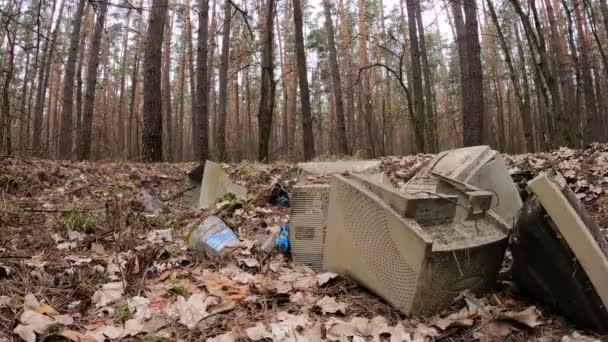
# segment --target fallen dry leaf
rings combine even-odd
[[[544,323],[538,319],[540,316],[535,306],[531,306],[526,309],[520,312],[507,311],[498,313],[495,317],[496,320],[505,320],[520,323],[530,328],[533,328]]]
[[[322,286],[332,279],[338,276],[339,275],[331,272],[323,272],[325,273],[318,274],[317,277],[317,282],[318,286]]]
[[[177,301],[170,307],[166,310],[171,317],[179,317],[179,322],[190,329],[194,329],[201,320],[209,315],[207,308],[211,305],[215,305],[219,303],[218,297],[210,296],[203,292],[202,292],[191,295],[187,300],[182,296],[178,296]]]
[[[95,303],[98,308],[106,306],[118,300],[122,297],[123,293],[123,283],[119,281],[120,282],[111,282],[105,284],[93,294],[91,301]]]
[[[467,306],[457,312],[442,318],[438,317],[432,320],[432,324],[442,330],[445,330],[450,327],[468,327],[474,325],[474,318],[478,315],[477,310],[471,310],[469,306]]]
[[[239,258],[238,261],[240,265],[245,265],[248,267],[252,268],[256,267],[260,267],[260,264],[258,260],[254,258]]]
[[[255,326],[246,329],[246,334],[251,340],[256,341],[266,338],[272,338],[272,333],[268,332],[266,326],[261,322],[257,322]]]
[[[55,322],[52,318],[31,310],[25,309],[20,318],[20,322],[23,324],[19,324],[13,331],[20,336],[23,340],[30,342],[34,342],[36,339],[36,334],[34,333],[42,334],[46,333],[48,330]]]
[[[121,338],[125,332],[123,328],[121,327],[105,325],[94,330],[86,332],[86,336],[91,338],[97,342],[103,342],[107,339],[115,340]]]
[[[233,342],[236,340],[236,336],[234,333],[230,332],[216,336],[212,338],[207,339],[206,342]]]
[[[321,308],[323,314],[331,313],[335,313],[339,311],[343,314],[347,313],[346,312],[346,304],[341,302],[336,302],[335,298],[334,297],[324,296],[324,297],[317,301],[316,306],[320,308]]]
[[[236,302],[250,295],[250,290],[248,286],[237,286],[236,283],[227,277],[219,273],[206,270],[203,273],[203,282],[210,294],[229,301],[234,301]]]
[[[75,342],[88,342],[93,341],[91,337],[87,336],[84,334],[77,331],[71,330],[66,330],[68,329],[61,331],[59,334],[69,340]]]

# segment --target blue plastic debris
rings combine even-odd
[[[288,233],[286,228],[284,224],[283,226],[282,224],[280,232],[277,235],[275,239],[275,244],[285,255],[289,250],[289,246]]]

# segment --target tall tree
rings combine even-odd
[[[127,62],[128,48],[129,27],[131,16],[131,11],[129,8],[125,19],[122,47],[122,54],[120,70],[120,90],[118,108],[118,142],[119,156],[124,158],[124,149],[126,145],[125,139],[129,134],[125,130],[126,128],[124,110],[125,95],[126,89],[125,90]]]
[[[231,0],[225,0],[224,7],[224,19],[222,36],[222,47],[220,60],[219,83],[219,95],[218,116],[216,141],[218,149],[218,158],[221,162],[226,159],[226,130],[227,108],[228,69],[230,56],[230,41],[232,10]]]
[[[12,124],[10,109],[10,89],[13,78],[14,68],[15,50],[17,35],[17,25],[21,12],[21,0],[19,0],[10,15],[12,17],[4,23],[5,27],[3,28],[6,32],[8,49],[7,64],[5,67],[4,84],[2,90],[2,97],[0,107],[0,151],[2,151],[3,145],[8,156],[12,154],[12,145],[11,136],[12,132],[11,128]],[[6,135],[6,140],[3,139],[3,135]]]
[[[97,79],[97,70],[99,63],[99,56],[103,30],[107,12],[108,2],[104,1],[99,3],[98,14],[90,44],[86,78],[86,88],[83,112],[83,126],[80,133],[78,156],[78,160],[86,160],[91,158],[91,148],[93,116]]]
[[[58,158],[69,158],[72,151],[73,141],[73,119],[72,121],[73,114],[74,82],[76,67],[77,56],[79,44],[82,18],[86,0],[79,0],[73,21],[68,57],[65,68],[65,73],[63,81],[63,88],[62,111],[59,150]]]
[[[594,91],[593,84],[593,79],[591,69],[591,59],[590,46],[585,28],[583,2],[573,1],[575,17],[576,27],[578,35],[580,47],[581,66],[582,78],[582,87],[584,96],[586,115],[585,136],[584,143],[599,141],[601,134],[601,122],[597,108],[597,102]]]
[[[185,0],[184,17],[184,38],[187,49],[187,57],[188,69],[191,104],[191,130],[192,128],[191,142],[193,149],[192,153],[195,159],[200,155],[200,132],[199,128],[198,115],[196,115],[198,109],[197,102],[197,97],[196,76],[194,66],[194,61],[195,57],[193,52],[192,35],[192,26],[190,12],[190,0]]]
[[[360,120],[360,122],[365,121],[365,131],[367,156],[373,157],[375,153],[374,146],[373,147],[374,142],[372,130],[372,122],[373,118],[372,113],[372,105],[371,100],[372,94],[371,90],[370,73],[371,70],[361,70],[362,80],[361,89],[362,87],[362,95],[360,99],[362,105],[361,112],[364,120]],[[367,45],[367,26],[365,18],[365,0],[357,0],[358,10],[357,16],[359,31],[359,48],[358,46],[360,68],[366,68],[369,64]],[[357,132],[357,134],[361,134],[363,132]]]
[[[169,19],[165,21],[164,40],[164,46],[161,77],[162,78],[161,82],[163,118],[163,127],[165,132],[163,142],[164,140],[164,146],[165,160],[169,161],[172,160],[174,147],[172,143],[173,139],[173,126],[172,121],[173,119],[171,101],[171,52],[173,21],[173,16],[168,13]]]
[[[274,4],[275,0],[268,0],[264,6],[263,25],[262,54],[261,69],[260,100],[258,110],[259,142],[258,161],[267,161],[269,154],[269,143],[272,125],[275,91],[275,82],[273,74],[274,65],[273,56],[273,26],[275,11]]]
[[[465,146],[480,145],[484,140],[484,109],[483,86],[483,75],[481,65],[481,53],[478,30],[477,11],[476,1],[465,1],[464,4],[458,1],[452,1],[453,14],[457,36],[457,42],[459,54],[459,61],[461,77],[461,92],[464,133],[463,140]]]
[[[166,17],[168,5],[168,0],[153,0],[149,18],[144,55],[143,112],[143,122],[144,126],[142,139],[143,143],[143,160],[150,162],[162,162],[163,126],[162,113],[161,82],[162,48]]]
[[[426,120],[424,108],[424,98],[422,78],[422,69],[420,57],[420,48],[419,44],[416,14],[419,4],[419,0],[406,0],[408,15],[408,28],[410,43],[410,58],[412,69],[413,98],[415,114],[419,123],[422,132],[426,132]],[[422,146],[423,150],[418,152],[425,152],[427,147],[427,134],[423,133],[423,141],[416,143],[420,146]]]
[[[431,68],[429,62],[424,28],[422,18],[420,2],[418,1],[416,8],[416,20],[419,39],[418,39],[420,51],[420,59],[424,81],[424,93],[425,99],[424,103],[426,123],[425,127],[425,131],[427,138],[427,150],[431,152],[436,152],[438,142],[437,129],[437,124],[435,114],[435,108],[434,97],[432,89],[433,83],[431,73]]]
[[[130,100],[129,106],[128,125],[127,132],[128,130],[127,149],[129,158],[133,158],[138,155],[139,137],[139,125],[136,118],[136,109],[138,89],[140,89],[139,85],[140,63],[141,51],[143,47],[143,40],[142,36],[144,24],[143,16],[140,11],[138,18],[138,27],[137,29],[138,33],[135,37],[135,50],[133,56],[133,67],[131,79]],[[143,0],[140,0],[140,8],[143,4]]]
[[[197,106],[196,111],[193,115],[197,115],[199,135],[200,140],[194,144],[199,144],[199,155],[197,156],[202,165],[209,158],[208,115],[208,93],[209,81],[207,76],[208,42],[208,11],[209,7],[208,0],[199,0],[199,22],[198,33],[197,64],[196,99]]]
[[[55,51],[55,45],[57,36],[63,15],[63,10],[65,7],[65,1],[62,1],[59,10],[59,14],[56,21],[55,26],[49,39],[45,39],[42,51],[41,63],[39,67],[38,82],[38,86],[35,106],[34,111],[32,149],[36,155],[40,155],[42,146],[41,145],[45,98],[46,100],[46,90],[48,87],[49,78],[53,55]],[[52,27],[52,18],[48,24],[47,37]],[[54,0],[52,8],[54,14],[54,11],[57,0]]]
[[[335,45],[333,22],[331,16],[331,6],[328,0],[323,0],[325,19],[325,25],[328,37],[329,63],[331,73],[333,89],[333,95],[335,103],[337,122],[338,152],[344,155],[348,154],[348,149],[344,113],[344,109],[341,86],[340,71],[337,59],[337,53]]]
[[[493,5],[491,0],[486,0],[491,18],[496,28],[498,39],[504,55],[505,61],[508,67],[510,79],[513,87],[520,114],[522,118],[527,150],[529,152],[535,152],[532,129],[532,124],[530,116],[530,108],[529,103],[526,102],[522,94],[519,84],[518,75],[511,57],[511,50],[510,50],[499,22]]]
[[[312,128],[312,118],[310,104],[310,94],[308,84],[306,59],[303,34],[303,18],[302,7],[299,0],[293,0],[293,9],[295,29],[295,36],[296,56],[298,76],[299,82],[302,118],[303,136],[304,160],[309,160],[313,158],[315,154],[314,140]]]

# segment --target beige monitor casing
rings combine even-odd
[[[493,192],[492,209],[511,226],[523,204],[516,186],[511,178],[506,165],[499,153],[488,146],[475,146],[441,152],[418,172],[415,177],[403,186],[401,190],[408,193],[437,192],[438,180],[433,175],[435,174],[476,187],[482,190],[487,190]]]
[[[335,175],[331,182],[325,245],[324,269],[341,274],[358,282],[385,299],[406,314],[429,316],[447,307],[462,290],[484,291],[494,284],[506,247],[509,229],[501,218],[491,211],[486,211],[481,215],[473,211],[465,221],[455,222],[455,208],[462,201],[453,195],[447,195],[418,197],[398,192],[388,186],[357,175]],[[474,198],[467,195],[461,193],[460,197]]]
[[[317,271],[321,271],[323,264],[327,212],[329,204],[330,184],[307,184],[308,177],[312,176],[327,175],[346,172],[364,174],[380,182],[387,182],[382,169],[382,162],[378,160],[350,160],[348,161],[324,162],[307,162],[298,164],[299,173],[298,178],[298,184],[292,187],[290,195],[290,220],[288,226],[291,252],[294,263],[306,265]]]
[[[222,168],[220,164],[208,160],[206,162],[201,187],[201,192],[199,200],[199,208],[207,208],[213,206],[218,198],[222,197],[229,193],[235,194],[237,198],[242,199],[246,198],[247,194],[247,189],[243,186],[237,184],[232,181],[228,175]]]

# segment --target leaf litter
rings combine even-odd
[[[601,337],[574,329],[565,321],[515,293],[510,283],[508,261],[499,276],[500,281],[495,291],[482,297],[464,292],[448,310],[433,317],[407,317],[352,281],[329,272],[317,273],[304,266],[293,265],[287,256],[261,253],[256,237],[274,231],[288,220],[288,209],[266,205],[273,182],[280,177],[288,184],[293,181],[295,165],[284,162],[269,164],[246,162],[223,165],[236,182],[247,187],[252,195],[243,207],[232,211],[217,208],[189,212],[178,194],[185,189],[184,177],[194,164],[145,164],[121,162],[75,162],[5,158],[0,160],[0,224],[5,230],[0,238],[0,265],[5,272],[0,272],[0,339],[33,341],[52,335],[71,341],[137,340],[278,341],[362,341],[499,340],[522,341],[532,340],[593,341]],[[526,171],[534,174],[554,166],[567,177],[569,185],[603,227],[608,226],[608,145],[594,145],[585,150],[562,149],[547,153],[504,156],[512,172]],[[215,213],[233,227],[241,240],[241,246],[223,259],[210,260],[188,250],[184,240],[188,226]],[[383,158],[385,171],[395,185],[406,182],[432,155]],[[167,210],[155,216],[143,212],[136,195],[143,187],[163,202]],[[525,187],[525,178],[518,185]]]

